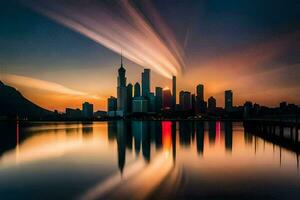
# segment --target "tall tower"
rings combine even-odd
[[[230,90],[226,90],[225,93],[225,111],[229,112],[232,111],[233,105],[233,92]]]
[[[134,97],[140,97],[140,85],[137,81],[134,86]]]
[[[142,72],[142,96],[144,97],[148,97],[150,92],[150,69],[144,69],[144,72]]]
[[[119,115],[123,115],[126,113],[127,109],[127,94],[126,79],[126,75],[125,77],[126,72],[125,68],[123,66],[123,58],[121,54],[121,65],[119,69],[118,70],[118,76],[117,93],[117,110],[119,111]]]
[[[205,100],[204,99],[204,85],[202,84],[198,84],[196,90],[197,94],[197,98],[201,101]]]
[[[132,100],[133,90],[133,86],[130,82],[127,86],[127,112],[130,113],[132,112]]]
[[[176,94],[177,96],[176,91],[176,76],[173,76],[172,79],[172,106],[173,112],[175,110],[176,106]]]

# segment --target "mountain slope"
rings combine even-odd
[[[44,109],[33,103],[27,99],[18,91],[14,88],[6,85],[4,84],[0,81],[0,115],[4,116],[13,117],[13,118],[17,116],[21,118],[37,119],[41,119],[49,117],[54,113],[45,109]]]

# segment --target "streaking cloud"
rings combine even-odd
[[[76,90],[71,89],[62,85],[52,82],[36,79],[29,77],[11,74],[4,74],[3,77],[4,82],[13,85],[25,87],[35,89],[56,93],[67,95],[80,96],[88,97],[92,99],[99,99],[101,98],[96,95],[90,95],[84,92]]]
[[[123,52],[123,56],[136,63],[144,67],[150,68],[162,75],[169,78],[180,73],[184,66],[184,57],[182,52],[174,37],[158,15],[154,8],[147,2],[145,11],[149,12],[148,17],[142,14],[131,1],[126,0],[120,1],[97,1],[93,0],[89,1],[65,1],[51,0],[32,3],[34,9],[56,21],[80,33],[117,53]],[[153,28],[158,26],[160,31],[157,31]],[[152,15],[152,21],[149,20]]]

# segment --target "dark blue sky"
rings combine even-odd
[[[270,85],[279,85],[285,88],[300,88],[299,51],[300,1],[294,0],[279,1],[275,0],[197,0],[153,0],[153,5],[165,22],[169,26],[185,53],[186,71],[179,79],[179,83],[182,82],[182,88],[192,90],[197,81],[209,84],[216,84],[216,87],[208,87],[207,95],[220,95],[222,88],[217,80],[215,72],[222,63],[224,61],[225,76],[230,74],[230,69],[238,71],[237,76],[245,76],[269,71],[273,69],[283,69],[283,76],[276,75],[276,81],[262,82],[265,87],[257,87],[261,90],[274,89]],[[27,0],[22,4],[18,1],[2,0],[0,8],[0,63],[3,73],[15,74],[54,82],[81,90],[94,91],[99,90],[108,91],[114,82],[106,84],[100,80],[108,80],[107,75],[115,78],[115,69],[119,61],[119,56],[111,51],[84,36],[61,25],[27,7]],[[252,66],[247,66],[247,54],[257,56],[275,49],[272,48],[278,48],[281,50],[256,61]],[[240,88],[236,87],[237,83],[232,82],[232,75],[219,80],[228,87],[241,91],[251,86],[247,86]],[[142,69],[132,62],[128,61],[129,69],[137,68],[136,73],[132,73],[129,78],[135,81],[139,80],[138,75]],[[101,84],[103,88],[88,89],[71,81],[80,79],[88,85]],[[195,71],[201,73],[201,78],[192,77],[193,83],[184,81]],[[168,80],[158,81],[159,75],[154,75],[154,84],[168,84]],[[258,102],[274,104],[274,101],[265,100],[259,94]],[[275,97],[283,99],[290,94],[288,92]],[[143,4],[136,0],[136,4],[143,12]],[[235,61],[244,66],[231,68]],[[240,97],[241,101],[246,100],[249,96],[245,94]],[[285,98],[300,103],[300,98]],[[90,72],[94,72],[92,76],[86,77]],[[248,84],[243,79],[240,84]],[[253,94],[260,91],[249,91]],[[64,78],[70,76],[69,80]],[[103,94],[109,95],[107,91]]]

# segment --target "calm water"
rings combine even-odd
[[[300,199],[300,185],[299,162],[297,154],[268,142],[260,138],[245,132],[242,123],[200,122],[155,122],[135,121],[127,122],[119,121],[117,122],[73,123],[41,123],[19,124],[15,123],[1,124],[0,153],[0,199],[202,199]]]

